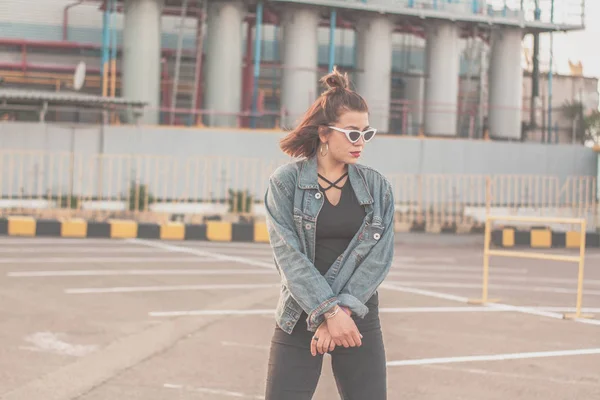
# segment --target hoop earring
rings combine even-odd
[[[328,143],[324,143],[326,144],[320,146],[320,154],[323,158],[324,157],[328,154]],[[326,150],[325,154],[323,154],[323,149],[325,146]]]

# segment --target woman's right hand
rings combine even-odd
[[[361,337],[362,337],[353,319],[347,314],[341,310],[336,315],[326,320],[328,330],[331,335],[333,340],[337,346],[352,347],[357,347],[362,345]]]

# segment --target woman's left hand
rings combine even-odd
[[[323,322],[318,328],[313,337],[311,344],[311,354],[315,357],[317,353],[322,354],[333,351],[336,346],[328,329],[326,322]]]

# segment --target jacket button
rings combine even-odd
[[[317,199],[317,200],[321,198],[322,196],[322,194],[320,193],[316,193],[315,195],[315,199]]]
[[[380,235],[379,233],[375,233],[373,236],[373,237],[375,240],[379,240],[381,236]]]
[[[307,223],[305,226],[306,229],[309,230],[311,229],[311,224]]]

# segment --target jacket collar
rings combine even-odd
[[[358,200],[361,205],[373,204],[373,199],[368,189],[367,184],[363,175],[357,166],[353,164],[348,164],[348,176],[352,187]],[[309,157],[301,163],[298,180],[298,187],[301,189],[319,189],[317,167],[317,156]]]

